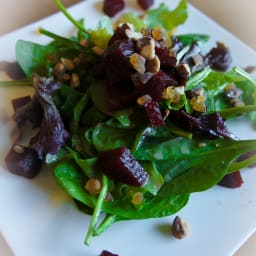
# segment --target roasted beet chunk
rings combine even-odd
[[[217,47],[213,48],[206,56],[205,59],[205,63],[209,65],[211,68],[215,70],[224,72],[227,71],[231,64],[232,60],[232,58],[229,49],[222,43],[217,43]]]
[[[106,250],[103,250],[99,256],[118,256],[118,255],[110,252]]]
[[[17,175],[23,176],[27,178],[32,178],[36,176],[40,170],[42,165],[42,161],[39,158],[36,152],[36,151],[31,148],[25,147],[18,145],[14,145],[10,150],[5,158],[5,160],[8,170],[13,173]]]
[[[224,122],[219,113],[217,113],[217,112],[205,115],[205,114],[200,115],[199,118],[193,116],[187,113],[183,110],[179,110],[177,111],[171,110],[169,117],[175,124],[185,129],[193,132],[202,134],[210,139],[218,138],[219,137],[223,137],[231,139],[235,139],[235,136],[230,132],[228,130]]]
[[[145,10],[149,9],[154,3],[154,0],[137,0],[138,3],[141,8]]]
[[[113,35],[110,39],[108,43],[108,47],[109,46],[114,42],[118,40],[128,39],[128,38],[125,31],[127,30],[125,29],[129,29],[131,28],[127,25],[129,24],[124,23],[121,27],[117,27]]]
[[[148,175],[141,166],[136,160],[133,156],[128,148],[123,147],[115,149],[112,150],[104,151],[99,154],[98,163],[98,167],[100,171],[101,171],[114,180],[133,186],[141,186],[146,183],[148,179]]]
[[[155,47],[155,50],[157,55],[159,59],[161,64],[161,68],[165,70],[165,69],[169,69],[174,68],[177,62],[177,61],[176,57],[172,56],[170,56],[169,51],[166,47]]]
[[[17,98],[12,100],[12,105],[15,112],[20,108],[25,105],[31,101],[31,96],[25,96],[23,97]]]
[[[130,67],[129,58],[135,51],[134,42],[130,39],[125,39],[123,40],[118,40],[111,44],[110,47],[106,50],[104,58],[107,78],[109,84],[113,85],[130,79]]]
[[[237,172],[230,173],[224,176],[223,179],[217,184],[228,188],[237,188],[242,186],[243,182],[243,180],[241,176],[240,171],[235,171]]]
[[[151,127],[156,127],[161,126],[165,124],[163,118],[158,102],[152,101],[148,101],[144,103],[144,106],[146,110],[149,121],[150,119]]]
[[[125,3],[124,0],[104,0],[103,5],[103,9],[104,13],[111,17],[115,16],[115,15],[125,7]]]

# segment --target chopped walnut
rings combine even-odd
[[[65,58],[61,58],[61,63],[64,65],[65,69],[70,71],[74,69],[75,67],[75,65],[73,61],[69,59]]]
[[[155,56],[155,40],[150,37],[143,37],[137,41],[137,47],[139,51],[140,55],[141,55],[148,60],[150,60],[154,58]]]
[[[160,61],[157,55],[155,55],[155,56],[152,60],[148,60],[146,63],[146,71],[154,74],[159,72],[160,68]]]
[[[184,95],[185,94],[184,90],[184,86],[172,87],[174,86],[170,86],[166,88],[163,94],[162,98],[166,100],[169,100],[170,102],[175,104],[179,102],[180,100],[181,95]]]
[[[141,32],[143,35],[144,36],[151,37],[152,33],[151,35],[152,30],[149,28],[142,28]]]
[[[101,183],[98,179],[92,178],[90,178],[86,183],[85,188],[88,192],[89,193],[92,195],[96,195],[100,193],[101,189]]]
[[[80,86],[80,79],[78,75],[79,74],[73,73],[72,72],[71,77],[70,84],[72,88],[76,88]]]
[[[100,56],[104,54],[104,50],[101,48],[97,46],[93,46],[95,47],[92,47],[93,52],[97,55]]]
[[[23,154],[24,152],[24,148],[22,146],[15,144],[13,147],[13,151],[18,154]]]
[[[130,56],[130,62],[133,67],[138,73],[143,74],[144,74],[146,69],[145,66],[146,61],[144,57],[136,53],[135,53]]]
[[[128,29],[126,29],[125,32],[126,36],[131,39],[138,40],[142,38],[143,37],[142,33],[138,32]]]
[[[136,192],[132,197],[132,201],[131,199],[132,204],[136,206],[142,204],[143,200],[144,200],[144,196],[142,192]]]
[[[206,107],[205,103],[206,99],[203,95],[198,95],[200,96],[195,96],[191,98],[189,102],[192,107],[195,111],[201,112],[205,112],[206,111]]]
[[[61,78],[66,71],[64,64],[60,62],[58,62],[53,69],[53,73],[57,78]]]
[[[144,95],[140,97],[137,99],[137,102],[140,106],[144,106],[145,104],[146,103],[152,101],[152,99],[150,95]]]
[[[188,231],[188,227],[186,223],[182,221],[180,217],[178,216],[176,216],[172,224],[172,233],[174,237],[178,239],[182,239],[187,235]]]
[[[193,61],[195,66],[199,66],[203,64],[203,57],[199,54],[195,54],[197,55],[192,56]]]
[[[164,32],[162,28],[161,27],[157,27],[152,30],[152,35],[154,39],[158,41],[164,38]]]

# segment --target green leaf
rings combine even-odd
[[[189,198],[189,194],[179,195],[174,196],[170,195],[165,197],[153,196],[149,194],[144,196],[144,200],[138,209],[132,205],[130,196],[125,196],[117,200],[106,202],[103,207],[104,211],[110,214],[115,215],[121,216],[122,218],[129,219],[136,219],[157,218],[172,215],[178,211],[187,204]]]
[[[130,13],[126,13],[122,15],[117,19],[116,24],[120,24],[129,23],[133,25],[136,31],[141,31],[141,29],[145,27],[144,20],[142,19],[137,15],[133,13],[129,12]]]
[[[177,157],[170,165],[170,169],[168,170],[165,165],[165,174],[161,174],[165,177],[165,182],[159,192],[160,197],[172,194],[177,195],[185,193],[189,193],[202,191],[208,189],[218,183],[228,171],[231,164],[237,157],[245,153],[255,150],[255,140],[235,141],[223,139],[219,139],[209,144],[215,144],[215,147],[210,150],[206,148],[206,151],[196,152],[198,153],[191,152],[191,155],[186,155],[177,162]],[[208,143],[206,143],[206,147],[208,147]],[[171,163],[172,159],[169,160]]]
[[[188,90],[195,89],[199,86],[202,81],[207,78],[211,71],[210,67],[207,66],[207,67],[191,75],[188,80],[185,88],[186,92]]]
[[[195,34],[191,33],[193,34],[180,34],[175,36],[182,42],[184,46],[190,45],[194,42],[196,42],[200,44],[206,43],[210,40],[210,36],[209,35],[201,34]]]
[[[164,182],[164,180],[162,176],[158,171],[156,167],[154,162],[148,161],[142,161],[144,162],[140,162],[145,171],[149,174],[149,179],[147,183],[143,186],[143,190],[145,190],[149,192],[154,195],[157,195],[158,190],[160,189]]]
[[[84,188],[86,182],[86,178],[83,174],[82,172],[79,172],[75,165],[70,161],[63,163],[65,162],[60,163],[55,167],[54,171],[54,175],[56,179],[59,184],[66,192],[68,194],[73,198],[81,202],[82,202],[91,208],[94,208],[95,203],[95,199],[90,195],[88,194]]]
[[[93,130],[92,137],[92,142],[95,148],[99,151],[108,150],[117,148],[122,147],[126,147],[130,148],[133,146],[134,140],[135,135],[136,137],[137,130],[133,128],[123,128],[113,127],[103,123],[98,123]]]
[[[94,44],[102,49],[106,49],[108,44],[109,39],[110,39],[113,34],[113,27],[111,19],[107,16],[103,16],[99,22],[96,30],[89,30],[88,32],[91,37]]]
[[[147,27],[153,28],[159,26],[160,26],[170,31],[177,27],[179,25],[184,24],[188,16],[187,9],[187,1],[185,0],[181,0],[178,6],[173,10],[169,10],[168,6],[164,3],[161,3],[158,8],[149,10],[146,12],[145,23]]]
[[[78,158],[77,157],[76,162],[81,169],[88,178],[95,178],[100,176],[98,171],[96,170],[96,166],[97,158],[93,158],[83,159]]]
[[[28,78],[32,78],[32,73],[35,72],[41,75],[48,75],[49,73],[50,61],[48,57],[49,57],[51,53],[55,51],[55,46],[51,45],[45,46],[35,43],[22,40],[18,40],[16,44],[16,58],[19,64],[24,72]]]

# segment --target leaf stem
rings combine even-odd
[[[256,155],[253,155],[253,156],[246,159],[242,161],[232,163],[228,169],[228,171],[229,173],[237,171],[256,163]]]
[[[119,219],[119,217],[115,215],[107,215],[98,227],[99,228],[95,229],[94,236],[98,236],[104,232],[105,230]]]
[[[54,0],[55,3],[59,9],[67,18],[67,19],[71,21],[71,23],[73,23],[75,27],[76,27],[80,30],[84,32],[86,32],[84,28],[81,24],[81,23],[77,21],[69,14],[64,6],[61,2],[60,0]]]
[[[104,175],[103,174],[102,181],[102,188],[95,206],[93,214],[91,218],[90,224],[88,230],[84,243],[89,246],[90,240],[94,234],[96,229],[96,225],[101,212],[102,206],[108,190],[108,180],[106,176]]]
[[[251,112],[256,111],[256,105],[248,105],[241,107],[237,107],[225,109],[218,111],[222,118],[225,119],[230,119],[237,116],[245,114]]]
[[[32,84],[32,81],[28,79],[23,79],[25,80],[16,80],[4,81],[0,81],[0,87],[4,87],[17,86],[30,86],[31,88]]]

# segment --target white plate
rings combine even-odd
[[[174,216],[158,219],[123,222],[115,224],[99,237],[92,240],[90,247],[83,246],[83,242],[89,221],[89,217],[78,211],[71,201],[57,185],[52,177],[51,170],[46,170],[33,180],[29,180],[10,174],[3,163],[3,159],[11,144],[11,135],[14,125],[11,121],[7,121],[5,117],[11,115],[11,108],[10,99],[27,94],[26,88],[0,88],[0,111],[1,115],[0,128],[0,154],[1,158],[0,171],[0,225],[1,231],[16,256],[68,256],[72,255],[81,256],[97,256],[104,248],[122,256],[134,256],[177,255],[181,256],[194,255],[232,255],[256,229],[256,171],[251,169],[243,171],[244,184],[242,188],[233,190],[217,186],[205,192],[193,194],[187,206],[179,212],[180,216],[188,222],[191,230],[189,236],[183,240],[176,240],[171,237],[169,228]],[[229,46],[233,54],[234,64],[244,67],[256,62],[256,53],[244,44],[193,7],[189,5],[189,18],[186,24],[177,32],[198,32],[210,34],[212,38],[212,44],[217,40],[223,41]],[[0,38],[1,60],[15,61],[15,42],[19,39],[24,39],[44,43],[48,42],[48,38],[34,34],[39,26],[43,27],[59,34],[70,35],[73,31],[73,27],[63,15],[59,13],[16,31]],[[94,26],[102,15],[100,1],[89,0],[76,5],[69,9],[70,13],[78,19],[84,17],[87,25]],[[252,131],[250,125],[238,119],[232,126],[234,132],[244,138],[256,138],[256,133]],[[128,1],[127,6],[135,12],[135,1]],[[178,1],[165,1],[174,7]],[[157,5],[161,1],[155,1]]]

